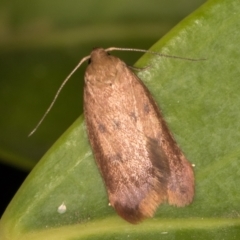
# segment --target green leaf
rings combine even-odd
[[[137,225],[131,225],[120,218],[108,204],[106,192],[89,147],[83,117],[79,118],[63,135],[46,154],[30,174],[8,207],[0,222],[0,239],[7,239],[160,239],[240,239],[240,222],[239,218],[240,210],[240,196],[238,186],[240,175],[238,168],[240,153],[239,147],[240,137],[239,129],[240,83],[239,79],[240,73],[239,63],[240,59],[240,20],[240,3],[236,0],[213,0],[208,2],[194,13],[183,21],[150,49],[167,54],[196,59],[207,58],[201,61],[191,61],[167,58],[146,54],[135,65],[139,67],[149,66],[139,73],[140,78],[144,81],[161,107],[166,120],[175,136],[177,141],[190,161],[195,164],[196,192],[194,202],[189,206],[182,208],[173,207],[166,204],[159,207],[155,217]],[[57,209],[63,202],[67,212],[60,214]]]

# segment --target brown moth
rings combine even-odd
[[[162,203],[167,202],[171,205],[182,207],[191,203],[194,196],[194,175],[192,166],[187,160],[171,134],[164,120],[160,110],[149,91],[138,77],[129,69],[125,63],[118,58],[108,54],[109,51],[117,50],[145,52],[167,57],[196,61],[205,59],[192,59],[166,55],[139,49],[109,48],[105,50],[101,48],[98,48],[93,50],[89,56],[84,57],[64,81],[57,92],[52,102],[40,121],[29,135],[33,134],[42,122],[51,109],[64,85],[83,62],[90,59],[90,63],[87,68],[85,74],[84,101],[84,111],[88,135],[95,159],[107,189],[110,204],[122,218],[131,223],[137,223],[146,218],[153,216],[158,206]]]
[[[164,202],[181,207],[191,203],[194,195],[194,175],[192,166],[187,160],[175,141],[164,120],[160,110],[151,95],[149,91],[142,82],[127,66],[123,61],[116,57],[109,55],[107,51],[101,48],[97,48],[92,51],[90,57],[90,63],[87,68],[85,74],[84,101],[84,112],[89,140],[93,151],[94,156],[106,186],[110,203],[120,216],[131,223],[136,223],[146,218],[153,216],[158,206]]]

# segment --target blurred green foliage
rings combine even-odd
[[[63,1],[35,0],[25,0],[21,1],[0,1],[0,94],[1,98],[0,105],[1,114],[0,123],[0,161],[29,171],[53,143],[82,112],[82,94],[84,66],[75,74],[62,92],[54,107],[37,132],[31,138],[27,137],[44,113],[52,100],[58,88],[63,80],[83,56],[88,55],[92,48],[97,46],[104,47],[112,46],[142,48],[147,49],[179,21],[203,3],[203,0],[171,0],[166,1],[152,0],[114,1],[104,0],[100,1],[74,0]],[[131,65],[137,60],[140,54],[134,53],[121,55],[125,61]]]

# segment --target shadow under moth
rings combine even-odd
[[[29,135],[33,134],[51,109],[64,85],[84,61],[89,60],[89,64],[85,73],[84,100],[84,112],[88,135],[92,150],[106,187],[110,204],[122,218],[131,223],[137,223],[146,218],[153,216],[158,206],[162,203],[167,202],[171,205],[182,207],[191,203],[194,196],[194,175],[192,166],[187,160],[171,134],[164,120],[160,110],[149,91],[142,82],[123,61],[116,57],[109,55],[109,51],[117,50],[128,51],[148,52],[161,56],[184,59],[195,61],[197,59],[190,59],[165,55],[154,52],[138,49],[114,48],[102,49],[104,48],[95,48],[89,56],[84,57],[64,81],[60,87],[54,99],[38,124]]]

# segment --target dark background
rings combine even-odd
[[[1,194],[0,209],[0,215],[2,215],[5,209],[16,192],[28,174],[28,172],[27,171],[23,171],[17,168],[13,167],[3,164],[1,164],[0,167],[0,190]]]

